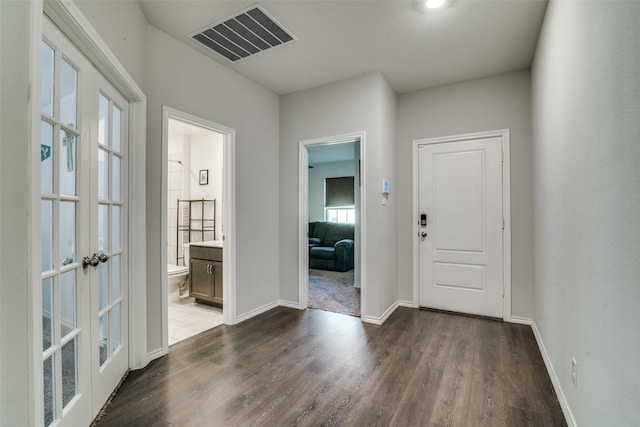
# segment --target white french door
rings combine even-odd
[[[40,164],[41,186],[42,374],[43,425],[88,425],[100,409],[128,368],[127,262],[125,240],[127,230],[126,193],[127,188],[126,161],[128,126],[128,104],[124,99],[45,16],[41,49],[41,119]]]
[[[419,240],[420,306],[472,314],[503,318],[503,264],[502,169],[502,141],[500,137],[493,137],[451,142],[419,145],[418,191],[420,215]]]
[[[97,136],[97,142],[92,145],[92,165],[97,165],[91,176],[91,190],[90,217],[96,226],[90,229],[90,253],[98,254],[98,268],[88,268],[91,279],[92,328],[91,333],[93,343],[91,347],[93,416],[97,413],[128,369],[128,305],[126,280],[127,262],[126,253],[124,249],[127,224],[126,217],[127,178],[125,150],[127,146],[128,110],[126,101],[102,76],[96,74],[90,94],[98,111],[92,111],[91,134]]]

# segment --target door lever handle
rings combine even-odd
[[[95,267],[99,264],[100,261],[97,254],[95,252],[91,257],[87,256],[84,257],[82,261],[82,265],[85,270],[90,266]]]
[[[83,256],[82,263],[83,269],[86,270],[90,264],[91,262],[91,258],[87,256],[85,256],[84,258]]]
[[[86,270],[89,266],[96,267],[100,262],[104,263],[105,262],[109,259],[109,256],[105,254],[104,253],[99,255],[95,252],[91,257],[87,256],[84,257],[82,261],[82,265],[84,270]]]

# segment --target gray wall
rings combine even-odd
[[[30,222],[30,160],[32,144],[28,144],[30,132],[29,118],[27,112],[27,102],[29,94],[29,2],[0,1],[0,195],[0,286],[0,377],[2,383],[0,387],[0,425],[28,425],[29,405],[29,390],[28,359],[32,354],[28,332],[30,299],[29,286],[29,271],[31,264],[28,251]]]
[[[279,101],[278,96],[177,41],[154,27],[148,25],[147,40],[147,72],[146,79],[148,102],[147,131],[147,201],[148,352],[161,347],[160,277],[167,268],[160,263],[160,228],[161,196],[161,145],[162,109],[164,105],[213,121],[236,130],[236,253],[237,265],[236,288],[236,314],[240,316],[279,299],[278,236],[279,213],[278,194],[278,133]]]
[[[534,155],[535,297],[535,322],[578,426],[640,426],[640,355],[640,164],[640,2],[561,2],[551,1],[548,7],[532,71]],[[578,389],[573,387],[571,379],[571,356],[578,362]]]
[[[141,89],[145,92],[145,76],[146,64],[144,57],[146,42],[146,32],[147,22],[138,1],[88,0],[75,0],[76,4],[124,67]]]
[[[366,199],[363,209],[367,216],[365,235],[369,236],[366,245],[366,298],[364,310],[369,317],[378,318],[396,301],[395,204],[393,197],[388,207],[380,204],[381,180],[385,178],[395,182],[395,145],[393,139],[393,129],[395,121],[395,95],[382,75],[378,73],[371,73],[366,75],[288,95],[281,97],[280,111],[280,296],[282,300],[296,302],[298,298],[298,168],[299,141],[362,131],[366,132],[364,156]]]
[[[398,240],[398,275],[399,297],[400,301],[413,301],[412,279],[413,259],[412,227],[416,220],[412,210],[412,141],[417,139],[509,128],[511,145],[512,297],[512,315],[531,319],[533,312],[533,285],[532,281],[533,265],[533,213],[531,140],[530,75],[528,71],[522,71],[440,87],[402,95],[398,99],[397,153],[398,169],[398,220],[397,228]]]
[[[364,209],[373,214],[367,217],[370,222],[366,226],[367,274],[367,284],[375,278],[374,283],[378,284],[380,295],[377,316],[390,314],[389,310],[398,300],[397,228],[397,203],[401,190],[397,176],[397,152],[395,139],[396,135],[397,96],[382,75],[378,87],[380,101],[377,119],[380,127],[381,140],[375,146],[371,144],[365,146],[367,186],[366,190],[367,204]],[[388,180],[390,184],[390,192],[386,205],[382,205],[382,180]]]

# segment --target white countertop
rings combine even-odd
[[[211,241],[193,242],[189,243],[190,246],[211,247],[223,248],[223,241],[221,240],[213,240],[215,241]]]

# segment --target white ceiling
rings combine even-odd
[[[210,130],[200,127],[184,122],[170,118],[168,121],[168,133],[167,131],[169,137],[188,136],[196,135],[211,132]]]
[[[302,0],[258,1],[260,5],[299,40],[232,64],[187,37],[191,33],[255,4],[254,0],[201,1],[181,0],[142,0],[142,9],[149,23],[188,45],[278,94],[284,94],[325,84],[373,71],[381,71],[397,93],[401,93],[528,68],[531,64],[547,1],[537,0],[454,0],[446,9],[433,13],[422,12],[415,0]]]
[[[355,142],[345,142],[343,143],[316,146],[308,147],[308,163],[312,166],[320,164],[329,163],[352,161],[355,159]]]

